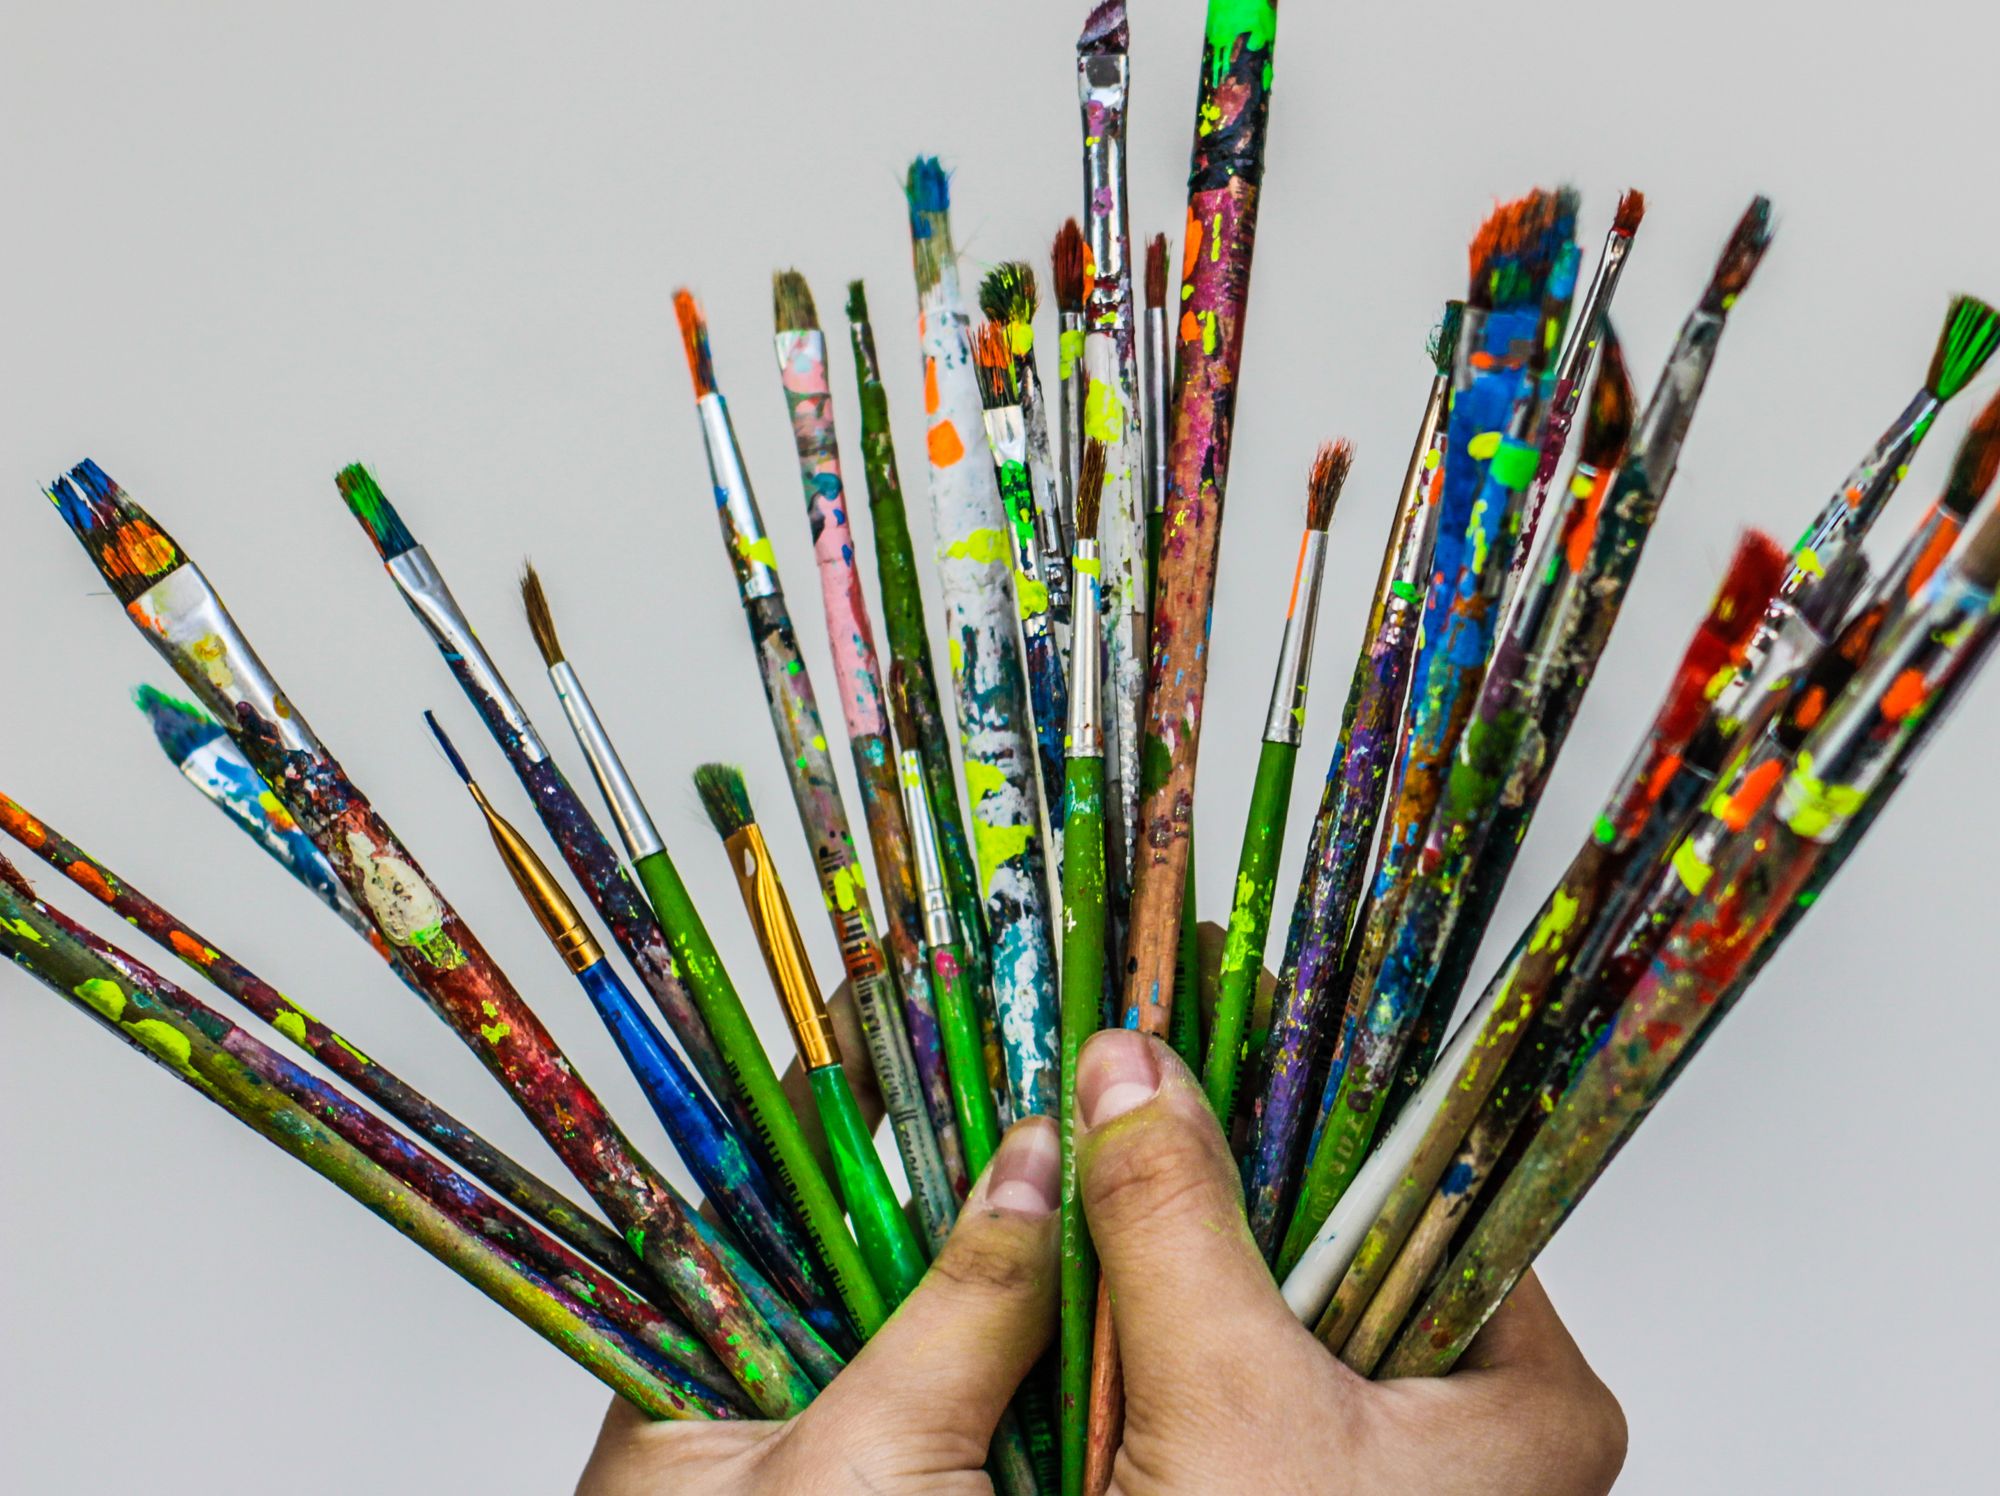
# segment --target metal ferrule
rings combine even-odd
[[[1141,425],[1146,503],[1149,513],[1164,514],[1167,494],[1168,438],[1167,424],[1170,360],[1166,307],[1146,307],[1142,321],[1143,357],[1141,363]]]
[[[1017,370],[1022,393],[1022,412],[1034,509],[1033,519],[1039,552],[1043,557],[1062,557],[1069,553],[1062,528],[1060,482],[1056,475],[1054,460],[1049,450],[1047,402],[1034,357],[1026,355],[1017,358]],[[1052,574],[1044,578],[1049,588],[1052,609],[1061,619],[1068,616],[1068,580],[1065,567],[1046,568]]]
[[[1026,456],[1025,427],[1019,405],[1007,405],[983,411],[983,421],[993,459],[998,463],[1012,462],[1025,466]]]
[[[1587,288],[1554,371],[1554,385],[1569,392],[1567,404],[1572,411],[1580,401],[1583,377],[1587,363],[1601,340],[1603,313],[1615,291],[1631,246],[1631,236],[1614,231],[1609,234],[1592,280]]]
[[[697,400],[718,514],[742,597],[751,598],[775,596],[781,591],[772,547],[766,534],[723,396],[711,392]]]
[[[443,651],[463,666],[469,688],[492,702],[529,761],[538,764],[549,757],[519,703],[505,683],[424,547],[418,546],[385,563],[385,568],[410,606]]]
[[[609,809],[628,859],[635,862],[664,849],[664,842],[571,665],[562,660],[549,669],[550,680],[592,774]]]
[[[1094,282],[1087,301],[1089,323],[1094,331],[1120,326],[1130,311],[1114,288],[1128,283],[1129,271],[1123,259],[1123,226],[1126,221],[1123,117],[1129,94],[1129,65],[1127,56],[1116,53],[1079,57],[1079,100],[1084,112],[1084,202],[1108,201],[1109,212],[1087,212],[1083,225],[1092,258],[1091,271]],[[1089,133],[1092,106],[1100,107],[1118,128],[1099,134]]]
[[[1727,318],[1723,314],[1698,309],[1687,318],[1672,356],[1630,439],[1628,462],[1639,461],[1654,492],[1664,492],[1672,476]]]
[[[914,749],[902,749],[898,756],[899,782],[911,839],[913,867],[922,911],[925,946],[935,950],[955,943],[959,937],[944,873],[938,835],[931,809],[920,753]]]
[[[244,707],[273,733],[281,749],[326,757],[325,747],[294,708],[234,622],[220,598],[196,566],[188,562],[169,573],[127,605],[127,612],[149,637],[164,646],[183,679],[205,708],[226,724],[237,724]]]
[[[1069,711],[1067,757],[1103,757],[1106,751],[1103,727],[1103,644],[1101,566],[1098,543],[1095,539],[1079,538],[1073,559],[1073,617],[1069,673]]]
[[[1298,745],[1302,740],[1312,649],[1328,539],[1326,532],[1308,529],[1303,535],[1280,650],[1279,660],[1263,733],[1264,742]]]
[[[726,839],[725,848],[802,1062],[809,1071],[840,1063],[839,1048],[792,912],[759,827],[753,823]]]
[[[495,848],[533,915],[572,973],[580,973],[603,959],[603,952],[579,913],[544,862],[520,834],[492,806],[478,785],[470,785],[472,796],[484,816]]]
[[[1911,459],[1922,437],[1943,407],[1943,402],[1927,391],[1917,397],[1851,473],[1794,548],[1792,567],[1779,592],[1786,599],[1807,590],[1848,550],[1861,543]]]

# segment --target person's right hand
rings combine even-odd
[[[1592,1496],[1609,1490],[1623,1463],[1626,1429],[1619,1404],[1589,1368],[1533,1275],[1525,1276],[1449,1377],[1376,1383],[1362,1379],[1341,1363],[1288,1311],[1246,1226],[1237,1171],[1197,1081],[1166,1045],[1133,1032],[1107,1030],[1086,1043],[1079,1064],[1077,1142],[1081,1189],[1112,1302],[1125,1373],[1126,1420],[1111,1489],[1120,1496],[1237,1491],[1372,1493],[1407,1496]]]

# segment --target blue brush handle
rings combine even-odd
[[[821,1334],[846,1338],[845,1321],[821,1285],[831,1280],[813,1253],[808,1237],[791,1217],[765,1173],[686,1066],[637,1005],[608,960],[602,958],[576,975],[577,979],[617,1045],[680,1156],[744,1249]]]

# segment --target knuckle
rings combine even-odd
[[[961,1232],[952,1238],[929,1270],[933,1278],[955,1295],[982,1298],[1020,1296],[1033,1288],[1039,1276],[1011,1236],[1003,1230],[986,1229]],[[984,1222],[987,1227],[1004,1225],[998,1222]]]
[[[1154,1220],[1170,1219],[1210,1203],[1215,1191],[1212,1158],[1202,1140],[1182,1132],[1159,1129],[1124,1138],[1100,1149],[1092,1161],[1083,1189],[1087,1215],[1095,1222],[1120,1230]]]

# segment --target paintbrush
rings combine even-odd
[[[589,1307],[528,1265],[520,1244],[498,1222],[505,1210],[336,1091],[288,1062],[162,978],[37,901],[13,867],[0,858],[0,951],[104,1027],[359,1202],[653,1418],[730,1417],[729,1403],[642,1348]]]
[[[1005,513],[992,463],[966,460],[967,438],[982,429],[983,417],[950,226],[949,179],[934,157],[913,161],[905,183],[919,311],[933,519],[966,782],[986,913],[994,994],[1013,1116],[1052,1115],[1057,1100],[1057,1009],[1049,892],[1040,833],[1033,743],[1009,583]]]
[[[1238,1073],[1245,1056],[1245,1028],[1263,963],[1295,767],[1304,728],[1307,689],[1329,526],[1352,460],[1351,445],[1344,439],[1321,446],[1309,475],[1305,530],[1302,535],[1239,859],[1232,910],[1219,969],[1217,996],[1203,1082],[1212,1110],[1225,1125],[1234,1114]]]
[[[1084,443],[1084,392],[1083,353],[1086,286],[1086,249],[1081,228],[1074,217],[1066,220],[1055,236],[1051,251],[1051,270],[1058,311],[1058,401],[1061,486],[1059,512],[1064,541],[1061,555],[1072,555],[1076,537],[1074,501]]]
[[[365,468],[354,463],[335,478],[339,493],[377,550],[387,575],[429,636],[510,764],[549,835],[727,1116],[747,1134],[748,1121],[719,1052],[677,971],[663,931],[611,846],[555,762],[455,599],[433,559]]]
[[[1085,445],[1076,505],[1077,543],[1071,560],[1076,608],[1072,638],[1068,776],[1064,809],[1066,856],[1063,868],[1063,915],[1060,1145],[1061,1149],[1059,1388],[1060,1453],[1064,1496],[1076,1496],[1083,1488],[1090,1397],[1092,1322],[1097,1276],[1093,1247],[1081,1201],[1074,1147],[1074,1120],[1078,1057],[1083,1044],[1099,1025],[1105,967],[1107,925],[1104,804],[1103,655],[1100,555],[1095,529],[1100,515],[1104,472],[1102,446],[1093,440]]]
[[[898,1147],[933,1244],[941,1243],[956,1215],[956,1195],[934,1130],[892,980],[875,933],[862,866],[856,854],[813,687],[795,636],[775,563],[725,401],[717,389],[706,322],[694,297],[683,288],[674,297],[700,419],[724,544],[734,573],[771,719],[801,824],[811,848],[825,908],[834,929]]]
[[[573,904],[525,838],[494,808],[433,713],[424,718],[446,759],[480,811],[497,854],[540,928],[562,959],[614,1041],[678,1153],[717,1212],[761,1269],[830,1341],[843,1336],[844,1327],[808,1238],[790,1218],[760,1165],[729,1127],[687,1068],[643,1014]]]
[[[1034,319],[1040,301],[1034,270],[1023,261],[999,264],[982,279],[978,300],[983,314],[1003,330],[1014,367],[1013,385],[1021,412],[1036,543],[1045,562],[1048,611],[1058,629],[1068,629],[1070,614],[1069,580],[1062,559],[1067,553],[1061,519],[1060,482],[1049,429],[1048,400],[1041,381],[1034,348]]]
[[[975,330],[972,339],[973,364],[978,377],[987,439],[1008,523],[1007,534],[1014,571],[1014,595],[1037,754],[1042,803],[1047,809],[1052,831],[1059,825],[1063,791],[1064,735],[1067,718],[1067,691],[1061,654],[1053,626],[1049,578],[1061,569],[1043,552],[1029,469],[1017,366],[1003,325],[988,321]],[[1060,834],[1051,838],[1058,878],[1062,855]]]
[[[909,1294],[925,1270],[925,1255],[886,1176],[842,1065],[838,1045],[785,892],[754,814],[740,772],[724,764],[706,764],[695,770],[695,785],[710,819],[722,841],[817,1104],[838,1177],[865,1258],[892,1310]]]
[[[51,484],[50,497],[138,629],[235,740],[417,978],[436,1010],[491,1071],[623,1234],[650,1274],[767,1417],[784,1417],[808,1404],[816,1388],[699,1232],[671,1185],[639,1155],[476,939],[333,757],[251,647],[202,573],[144,511],[95,464],[86,462]]]
[[[1163,232],[1148,241],[1145,266],[1145,302],[1142,329],[1142,378],[1141,423],[1149,579],[1156,578],[1167,491],[1168,399],[1172,373],[1166,301],[1168,281],[1168,238]]]
[[[1004,1105],[1006,1084],[991,993],[983,903],[939,695],[890,424],[888,398],[883,384],[862,281],[849,282],[847,307],[861,414],[861,440],[890,665],[890,701],[905,703],[916,735],[913,745],[922,756],[947,882],[977,1001],[991,1087]]]
[[[1322,1049],[1334,978],[1352,925],[1395,752],[1433,542],[1446,438],[1445,421],[1464,304],[1449,301],[1427,348],[1435,371],[1399,494],[1342,715],[1341,728],[1311,829],[1278,974],[1274,1011],[1245,1164],[1246,1207],[1253,1235],[1268,1258],[1275,1250],[1313,1092],[1312,1063]]]
[[[972,1182],[962,1152],[936,1010],[930,994],[922,949],[922,923],[880,669],[850,528],[834,420],[825,341],[808,284],[797,271],[782,271],[773,280],[777,359],[794,436],[842,712],[884,904],[888,950],[894,962],[905,1026],[931,1126],[955,1197],[963,1199]]]
[[[657,828],[562,647],[541,580],[531,564],[524,567],[520,589],[530,629],[572,729],[608,806],[626,853],[666,932],[676,963],[730,1071],[766,1154],[797,1218],[810,1235],[852,1323],[865,1339],[885,1321],[888,1312],[847,1228],[844,1215],[719,954]]]

